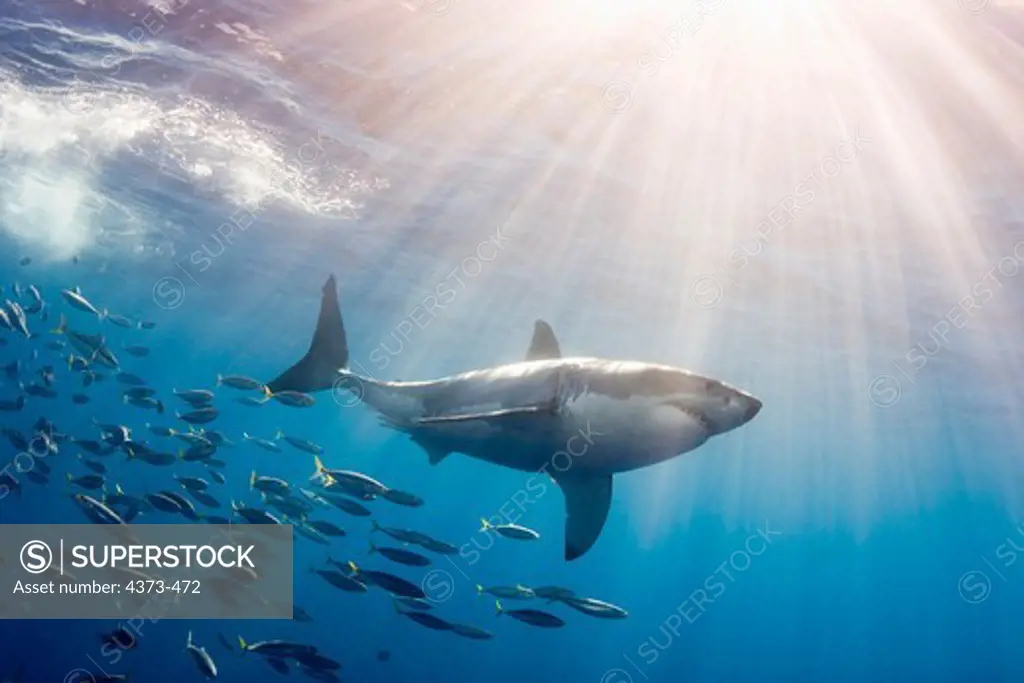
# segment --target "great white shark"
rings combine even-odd
[[[563,491],[566,503],[565,558],[570,561],[582,556],[598,540],[611,504],[613,475],[656,464],[696,449],[710,438],[743,426],[758,414],[763,403],[751,394],[722,382],[671,366],[640,362],[581,357],[563,357],[555,333],[547,323],[537,320],[525,360],[427,381],[381,381],[349,370],[349,349],[339,304],[335,277],[331,275],[323,287],[319,317],[310,348],[301,360],[266,385],[271,393],[288,390],[310,393],[331,390],[347,392],[377,411],[385,425],[407,434],[427,452],[430,464],[438,464],[453,452],[525,472],[546,472]]]

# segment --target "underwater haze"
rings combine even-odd
[[[137,442],[171,453],[190,445],[154,434],[146,424],[189,432],[178,390],[212,389],[218,418],[192,430],[215,429],[234,444],[216,449],[225,483],[210,483],[219,508],[196,505],[200,515],[232,516],[231,504],[268,505],[250,483],[252,472],[314,489],[315,456],[278,439],[279,431],[322,446],[325,467],[362,473],[423,504],[362,499],[370,517],[322,507],[311,517],[346,529],[326,544],[295,534],[294,601],[310,620],[160,620],[143,624],[130,651],[100,651],[117,620],[2,620],[0,678],[4,683],[205,680],[185,647],[188,634],[216,660],[218,680],[447,681],[614,683],[744,681],[1011,681],[1024,675],[1024,557],[1020,407],[1024,294],[1024,4],[1018,0],[701,0],[676,4],[662,0],[345,0],[0,0],[0,298],[25,308],[29,336],[0,324],[0,424],[8,434],[61,436],[47,475],[20,472],[15,441],[0,439],[0,524],[89,523],[70,494],[185,492],[174,477],[212,477],[201,461],[154,467],[115,448],[93,456],[80,442],[107,442],[96,423],[126,425]],[[268,383],[310,349],[325,281],[335,275],[352,368],[378,380],[427,380],[525,360],[538,319],[550,323],[563,354],[678,366],[748,392],[764,403],[756,418],[667,461],[615,475],[609,514],[594,545],[577,559],[566,560],[566,499],[546,478],[455,453],[432,465],[426,449],[342,390],[320,391],[306,408],[218,384],[218,376],[240,375]],[[313,573],[328,557],[401,576],[424,591],[425,613],[487,632],[478,639],[417,623],[378,585],[362,593],[341,591]],[[342,666],[323,670],[240,652],[237,638],[307,643]],[[562,599],[499,599],[477,587],[561,587],[625,611],[590,615]],[[116,369],[54,332],[62,318],[117,357]],[[418,531],[459,550],[446,555],[390,538],[373,525]],[[370,543],[418,552],[430,564],[409,567],[371,551]],[[535,530],[533,541],[481,529],[481,518]],[[85,460],[103,463],[103,488],[84,489],[66,479],[89,475]],[[155,391],[154,400],[125,401],[127,372]],[[534,609],[565,623],[552,628],[515,618],[514,609]],[[131,524],[187,522],[182,516],[147,508]],[[77,288],[98,312],[82,311],[62,291]]]

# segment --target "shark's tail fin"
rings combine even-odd
[[[331,275],[323,286],[320,311],[316,329],[309,349],[302,359],[266,385],[269,392],[276,393],[287,390],[308,393],[330,389],[338,377],[337,370],[347,367],[349,359],[347,340],[339,304],[335,276]]]

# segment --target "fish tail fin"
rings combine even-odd
[[[372,525],[371,529],[371,533],[381,531],[382,528],[378,522],[374,519],[371,520]]]
[[[256,476],[257,476],[255,470],[252,470],[251,473],[249,480],[250,490],[254,489],[255,488]]]
[[[103,309],[99,311],[98,316],[100,321],[102,321],[108,318],[109,314],[109,310],[107,308],[103,308]]]
[[[186,649],[192,646],[193,642],[192,637],[192,632],[190,629],[187,634],[186,647]]]
[[[319,316],[311,344],[306,354],[295,364],[267,384],[266,389],[270,394],[285,390],[291,390],[308,393],[332,388],[338,378],[337,370],[348,367],[349,357],[349,350],[338,298],[336,279],[332,273],[323,286]]]
[[[252,440],[253,437],[246,432],[243,431],[242,436],[244,440]]]
[[[369,543],[368,554],[372,555],[377,549],[371,538],[368,543]]]
[[[161,400],[157,400],[156,402],[158,414],[163,414],[165,410],[165,406]]]
[[[73,480],[73,475],[69,472],[66,473],[66,479],[67,485],[69,488]]]
[[[499,599],[495,601],[496,611],[496,615],[500,616],[504,610],[503,609]]]
[[[57,326],[51,330],[51,333],[56,334],[64,334],[67,329],[67,320],[65,315],[62,312],[60,315],[59,321]]]
[[[237,638],[239,645],[240,650],[244,653],[248,650],[249,646],[241,635],[238,635]]]
[[[279,440],[285,436],[284,432],[279,427],[274,434],[274,438],[275,440]]]
[[[480,584],[476,584],[475,588],[478,596],[483,595],[485,590],[484,586]]]
[[[492,526],[486,518],[481,518],[481,524],[480,531],[484,531],[492,528]]]
[[[354,562],[350,560],[347,564],[350,569],[351,569],[353,573],[357,573],[359,572],[359,568],[358,567]]]
[[[219,373],[216,375],[216,379],[215,386],[218,387],[222,386],[223,382],[223,375]]]

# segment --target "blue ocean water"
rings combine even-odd
[[[84,330],[106,334],[113,350],[145,343],[149,357],[120,359],[177,408],[171,389],[212,387],[219,372],[269,379],[306,352],[324,278],[336,274],[353,360],[385,380],[429,378],[523,359],[536,318],[550,321],[567,353],[676,364],[748,389],[766,404],[756,420],[668,463],[617,476],[610,517],[594,549],[570,564],[563,560],[564,503],[558,490],[512,505],[530,476],[454,455],[432,467],[420,447],[381,426],[365,407],[343,407],[324,394],[310,409],[239,406],[220,388],[218,428],[236,440],[218,497],[251,501],[250,471],[304,482],[314,470],[311,455],[267,452],[241,440],[243,431],[270,439],[278,428],[324,445],[327,465],[359,470],[426,500],[418,510],[372,503],[378,523],[420,530],[468,551],[434,563],[428,587],[439,615],[490,630],[493,640],[473,641],[425,629],[398,615],[385,593],[341,594],[306,571],[324,558],[322,547],[296,539],[294,599],[315,621],[164,621],[143,625],[138,649],[114,660],[101,654],[99,635],[117,625],[109,621],[3,621],[0,680],[88,682],[122,672],[137,681],[199,680],[200,674],[183,649],[188,630],[214,654],[226,681],[277,678],[264,661],[221,650],[216,635],[302,640],[341,661],[344,681],[718,681],[1011,680],[1023,671],[1017,608],[1024,591],[1019,483],[1020,261],[1024,259],[1022,13],[1010,2],[908,3],[726,0],[681,6],[655,2],[273,2],[5,0],[0,12],[0,284],[36,285],[50,305],[50,321],[29,318],[38,340],[1,332],[0,361],[22,360],[27,384],[45,364],[55,365],[57,399],[30,397],[23,411],[0,413],[2,424],[27,432],[41,415],[78,438],[97,438],[93,419],[133,426],[174,420],[124,403],[113,379],[91,386],[87,406],[71,403],[80,381],[44,343],[60,311]],[[562,585],[628,609],[626,620],[596,620],[558,605],[546,606],[569,623],[548,631],[499,616],[475,585]],[[57,455],[54,480],[0,500],[2,523],[86,522],[66,494],[62,473],[85,474],[70,446]],[[67,309],[58,290],[77,285],[97,306],[155,324],[152,330],[123,330]],[[115,458],[108,480],[140,494],[169,487],[171,472]],[[510,513],[542,536],[537,543],[495,542],[477,532],[480,518]],[[369,521],[336,515],[350,535],[332,543],[331,555],[368,564]],[[2,377],[0,400],[21,394],[17,381]],[[428,572],[395,569],[417,583]]]

